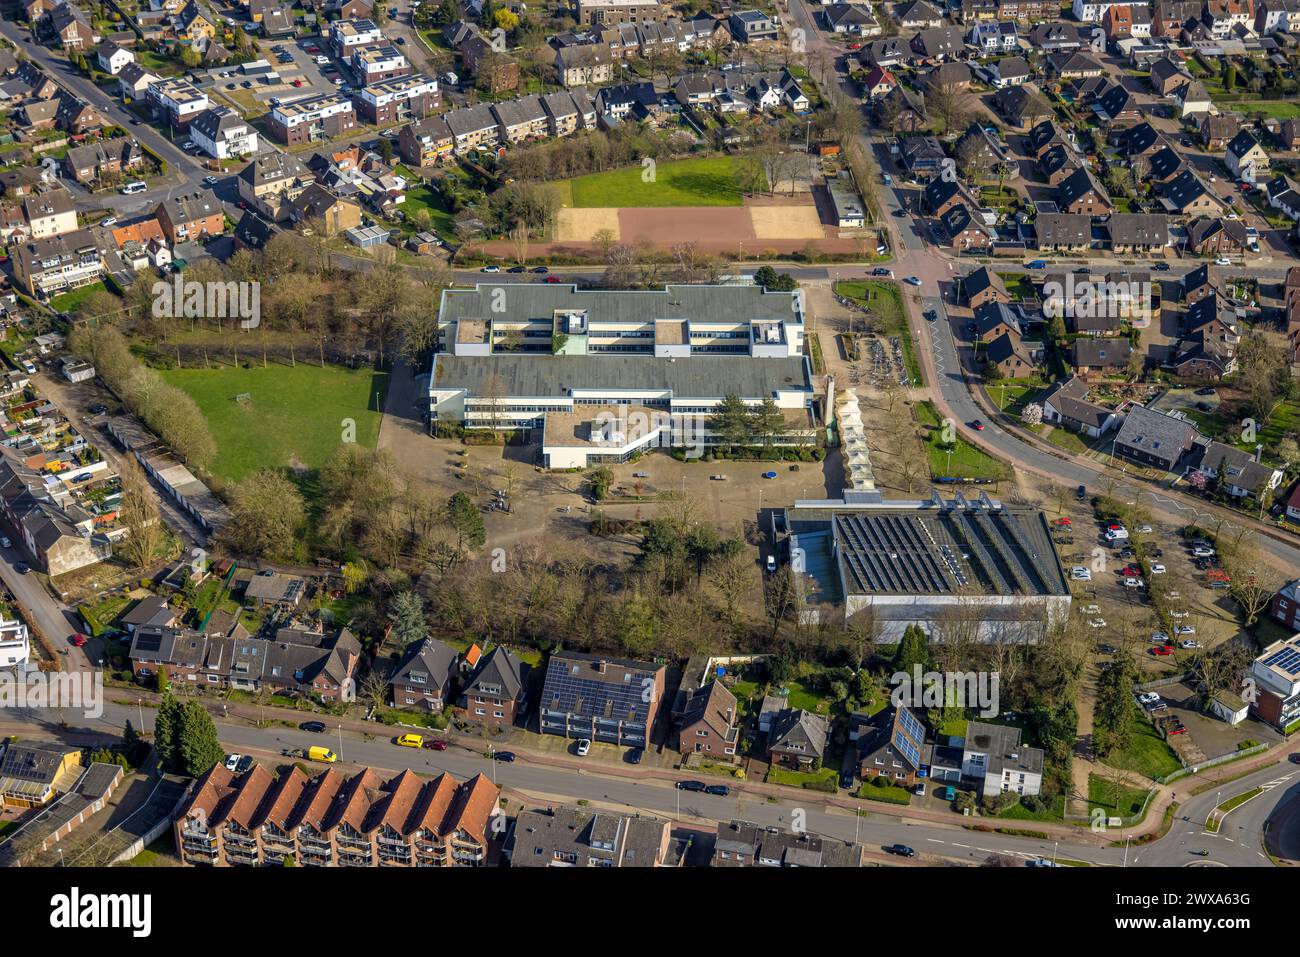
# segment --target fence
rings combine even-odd
[[[1156,779],[1158,784],[1165,785],[1186,776],[1192,775],[1209,768],[1225,764],[1269,750],[1269,744],[1262,743],[1252,747],[1235,752],[1224,754],[1189,767],[1185,767],[1162,778]]]

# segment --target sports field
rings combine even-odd
[[[640,164],[559,182],[562,205],[579,208],[628,207],[741,206],[743,195],[738,180],[739,167],[732,157],[705,157],[699,158],[658,162],[651,171]]]
[[[377,440],[389,375],[368,370],[353,371],[341,367],[300,364],[294,367],[274,364],[266,368],[237,368],[162,370],[160,375],[192,396],[205,414],[219,450],[211,471],[225,481],[236,481],[261,468],[318,468],[342,442],[346,419],[355,421],[355,442],[373,448]]]

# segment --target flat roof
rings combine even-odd
[[[575,391],[640,392],[671,393],[674,398],[720,398],[732,394],[747,398],[764,398],[778,391],[814,391],[805,357],[757,358],[746,355],[698,355],[676,360],[645,355],[599,353],[581,356],[557,356],[545,354],[524,354],[481,356],[457,356],[439,353],[434,357],[430,388],[440,390],[464,389],[471,395],[480,396],[483,383],[495,376],[502,384],[505,395],[516,397],[548,397],[572,395]]]

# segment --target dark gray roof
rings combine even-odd
[[[620,867],[653,867],[659,865],[668,834],[667,821],[606,811],[561,806],[545,811],[526,810],[518,815],[506,847],[512,867],[549,867],[558,863],[579,867],[603,866]]]
[[[1163,246],[1168,242],[1168,217],[1162,214],[1133,214],[1113,213],[1107,222],[1107,228],[1111,238],[1112,245],[1122,245],[1129,244]]]
[[[1043,769],[1044,752],[1040,749],[1024,746],[1021,742],[1021,730],[1015,727],[972,721],[968,724],[965,740],[965,752],[973,751],[987,754],[986,777],[1000,778],[1004,771],[1041,774]]]
[[[1066,245],[1089,245],[1091,241],[1091,217],[1086,214],[1073,214],[1056,213],[1040,215],[1033,221],[1039,246]]]
[[[522,696],[529,669],[506,646],[498,646],[481,659],[473,672],[466,682],[465,693],[472,694],[478,692],[489,693],[505,699],[519,700]]]
[[[1071,342],[1071,362],[1074,367],[1108,368],[1123,368],[1127,366],[1132,352],[1132,345],[1127,338],[1114,338],[1084,337]]]
[[[826,718],[805,710],[787,708],[777,714],[773,719],[769,735],[769,750],[820,758],[826,748],[828,727]]]
[[[407,648],[401,661],[390,679],[391,683],[428,688],[432,690],[443,691],[449,686],[456,671],[458,656],[454,650],[444,643],[435,639],[427,638],[414,642]]]
[[[1115,444],[1154,455],[1164,460],[1176,462],[1191,445],[1197,430],[1191,422],[1142,406],[1131,406],[1116,438]]]
[[[483,383],[494,376],[502,383],[505,395],[520,397],[549,397],[569,394],[576,389],[612,389],[666,391],[679,398],[719,398],[732,394],[749,398],[766,397],[779,390],[811,392],[812,386],[804,357],[774,358],[704,355],[676,361],[647,355],[619,355],[607,353],[582,356],[513,355],[470,356],[435,355],[432,380],[439,389],[467,389],[471,395],[480,395]]]

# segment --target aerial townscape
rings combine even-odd
[[[0,31],[0,867],[121,868],[189,907],[199,884],[241,867],[716,868],[998,868],[1175,868],[1264,869],[1300,861],[1300,0],[913,0],[897,3],[781,0],[2,0]],[[1153,906],[1114,897],[1105,918]]]

